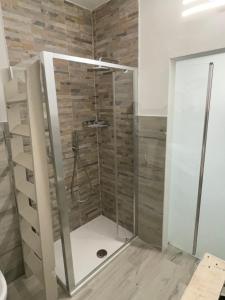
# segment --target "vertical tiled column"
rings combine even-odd
[[[139,116],[138,141],[139,145],[138,162],[139,167],[138,174],[139,172],[138,181],[139,186],[138,197],[138,233],[140,238],[154,246],[161,248],[162,244],[163,209],[164,187],[165,160],[166,140],[166,117]]]

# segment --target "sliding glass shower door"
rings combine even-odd
[[[216,55],[211,58],[215,65],[214,70],[210,114],[208,134],[204,173],[204,182],[202,192],[201,219],[200,217],[199,228],[197,250],[197,255],[201,257],[203,253],[207,251],[220,257],[225,259],[225,236],[224,232],[225,226],[225,218],[224,214],[225,210],[225,86],[224,82],[225,76],[225,54],[220,55]]]
[[[135,105],[137,97],[137,69],[105,62],[70,56],[44,52],[42,58],[45,72],[48,120],[52,154],[53,170],[52,174],[53,188],[53,208],[54,220],[56,273],[59,280],[71,295],[126,246],[136,236],[136,224],[135,220],[136,208],[136,191],[135,162],[136,158],[135,147]]]
[[[209,252],[225,259],[225,236],[223,232],[225,225],[224,213],[225,209],[225,103],[225,86],[223,82],[225,75],[225,54],[215,55],[181,61],[176,63],[176,73],[174,101],[172,110],[173,114],[170,118],[172,125],[171,139],[169,145],[171,149],[170,166],[169,191],[169,222],[168,235],[170,243],[190,253],[193,253],[194,243],[194,235],[197,225],[197,250],[196,255],[201,258],[205,252]],[[209,88],[209,70],[211,61],[214,65],[214,69],[212,81],[211,108],[210,106],[207,134],[207,140],[203,139],[204,127],[206,119],[206,108],[207,92]],[[206,148],[202,178],[202,190],[199,184],[201,163],[202,159],[202,151],[205,140]],[[196,217],[199,191],[201,191],[200,204],[200,210],[199,223]]]

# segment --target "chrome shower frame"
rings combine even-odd
[[[40,55],[40,59],[42,63],[45,82],[46,102],[48,118],[50,137],[52,149],[53,162],[55,173],[56,191],[61,229],[61,237],[63,254],[66,282],[66,286],[62,284],[71,296],[113,259],[130,244],[131,240],[135,238],[137,234],[137,185],[137,153],[138,149],[137,136],[138,88],[138,69],[132,67],[90,59],[66,55],[43,51]],[[133,72],[133,92],[134,114],[133,132],[134,148],[134,169],[135,183],[133,205],[133,238],[126,243],[86,277],[76,285],[73,264],[72,250],[71,245],[68,209],[66,201],[66,193],[64,179],[63,160],[61,140],[60,134],[59,115],[57,101],[56,86],[53,59],[57,59],[65,61],[86,64],[100,67],[104,67],[119,70],[125,70]],[[118,210],[118,202],[116,206]]]

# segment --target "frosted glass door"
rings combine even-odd
[[[169,212],[169,224],[168,237],[171,244],[187,252],[192,253],[193,242],[198,188],[201,153],[205,112],[205,108],[207,89],[209,63],[207,59],[202,59],[198,60],[193,59],[176,63],[176,71],[175,92],[172,122],[172,137],[170,145],[171,149],[170,174],[170,192],[169,197],[170,201]]]
[[[221,54],[213,56],[214,68],[214,72],[212,93],[210,114],[207,145],[206,152],[204,176],[201,207],[197,248],[197,256],[201,257],[205,252],[209,252],[221,258],[225,259],[225,54]]]
[[[211,107],[209,116],[208,131],[201,203],[198,238],[197,243],[197,256],[202,257],[205,252],[209,252],[224,259],[225,259],[225,235],[224,231],[225,227],[225,54],[218,54],[184,61],[176,63],[175,95],[173,104],[172,129],[170,165],[169,208],[169,227],[168,232],[169,242],[173,245],[186,251],[192,253],[193,245],[195,222],[198,188],[203,134],[209,65],[210,61],[214,63],[214,71],[212,87]]]

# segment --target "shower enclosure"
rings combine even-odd
[[[71,295],[117,254],[125,248],[136,235],[136,208],[137,204],[136,193],[136,156],[135,119],[137,100],[137,69],[103,61],[103,59],[95,60],[46,52],[42,52],[41,57],[46,95],[46,107],[48,124],[47,137],[49,144],[49,164],[54,227],[55,243],[56,273],[59,280]]]
[[[224,86],[225,64],[225,53],[179,60],[175,65],[175,79],[173,100],[171,99],[168,125],[169,129],[167,160],[167,194],[169,207],[168,238],[169,243],[198,257],[202,257],[206,251],[225,259],[225,240],[224,233],[225,221],[224,217],[225,203],[225,187],[224,183],[225,173],[225,161],[224,157],[225,149],[224,139],[225,135],[225,90]]]

